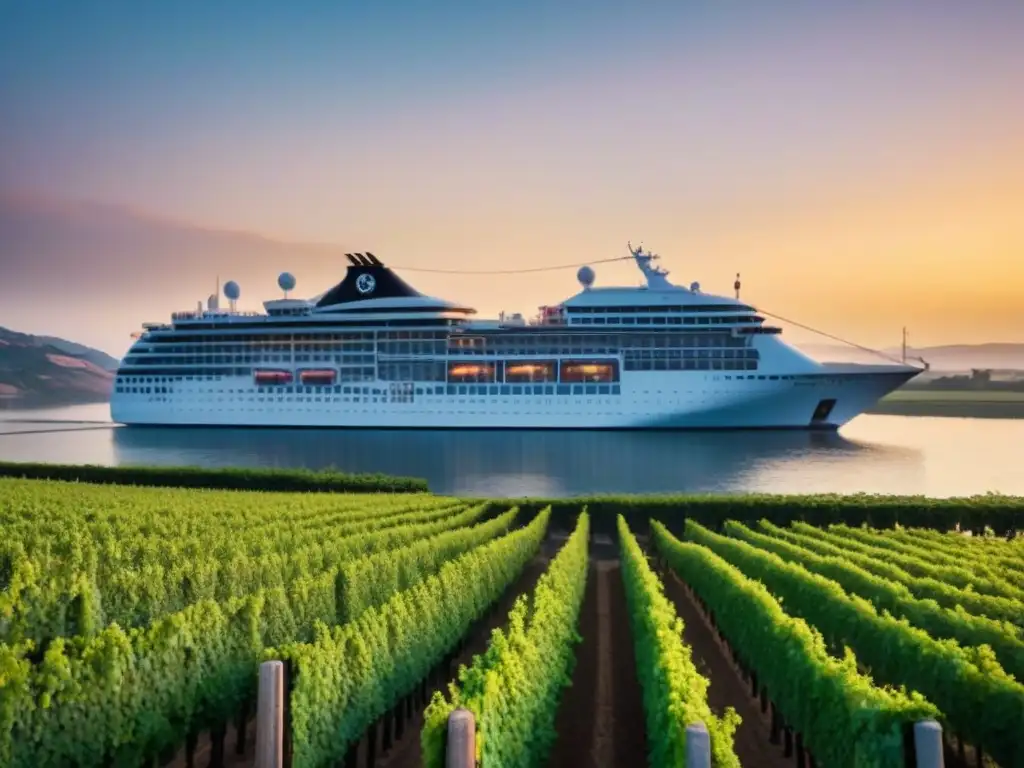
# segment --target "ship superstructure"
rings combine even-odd
[[[596,287],[594,270],[585,266],[576,273],[582,290],[559,304],[542,308],[531,321],[517,314],[481,321],[471,307],[419,293],[371,253],[351,253],[345,279],[313,300],[288,298],[297,281],[287,272],[278,278],[285,297],[265,302],[263,314],[235,311],[241,289],[232,280],[223,287],[231,308],[222,311],[216,294],[194,311],[174,313],[169,323],[146,323],[117,373],[111,407],[113,421],[131,425],[275,426],[288,427],[648,429],[727,428],[838,428],[920,371],[905,365],[835,365],[818,363],[782,341],[781,330],[748,305],[736,298],[706,294],[696,282],[687,287],[672,284],[652,253],[630,246],[630,254],[645,279],[639,287]]]

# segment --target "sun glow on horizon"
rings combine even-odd
[[[628,7],[599,2],[582,14],[567,6],[405,7],[405,25],[381,9],[316,3],[303,10],[257,2],[240,9],[188,0],[169,8],[138,5],[89,13],[69,0],[11,5],[0,14],[0,114],[0,182],[26,200],[0,199],[0,252],[4,259],[0,325],[60,335],[122,355],[133,329],[205,300],[217,275],[242,283],[241,310],[277,296],[276,275],[294,271],[300,296],[324,292],[343,277],[345,251],[371,250],[392,266],[455,271],[529,269],[622,256],[630,238],[660,253],[673,282],[728,296],[739,271],[746,301],[865,345],[891,346],[908,325],[918,345],[1024,340],[1024,3],[814,6]],[[488,318],[507,310],[529,315],[578,291],[572,270],[511,275],[408,273],[405,277],[422,292],[466,303]],[[597,285],[637,285],[640,275],[629,263],[596,264]],[[62,312],[53,313],[54,275],[60,275]]]

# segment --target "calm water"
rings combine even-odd
[[[499,496],[566,496],[594,493],[641,493],[687,491],[728,492],[748,491],[927,494],[934,497],[992,492],[1024,495],[1024,420],[991,420],[862,415],[837,434],[786,432],[693,433],[257,430],[127,428],[111,426],[106,405],[38,411],[0,411],[0,459],[103,464],[186,464],[326,468],[425,477],[436,493]]]

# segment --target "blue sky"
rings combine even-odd
[[[201,225],[262,233],[282,240],[331,242],[410,264],[448,268],[543,264],[556,251],[562,262],[619,255],[625,239],[642,240],[663,253],[681,281],[726,286],[737,268],[750,275],[772,306],[789,306],[830,328],[852,325],[871,341],[897,335],[907,294],[915,296],[915,323],[935,326],[935,341],[952,340],[942,304],[954,284],[972,309],[966,321],[971,337],[1005,338],[1018,316],[984,314],[1024,287],[1024,74],[1024,2],[868,2],[562,3],[129,2],[0,0],[0,187],[52,196],[115,203]],[[510,280],[500,288],[462,279],[425,286],[492,311],[548,304],[573,288],[571,276],[563,287]],[[802,284],[825,260],[831,280],[847,289],[817,298]],[[864,291],[872,292],[878,311],[869,318],[852,316]],[[633,282],[629,267],[613,267],[598,279]],[[181,275],[180,300],[206,275]],[[306,277],[305,285],[329,282],[327,271]],[[931,288],[919,290],[921,270],[928,270]]]

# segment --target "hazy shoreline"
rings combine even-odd
[[[892,392],[865,413],[885,415],[970,418],[1024,419],[1024,392],[989,391],[981,390],[923,390],[908,389]]]

